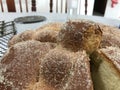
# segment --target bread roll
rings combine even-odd
[[[60,31],[62,24],[63,23],[57,23],[59,22],[55,23],[50,23],[43,26],[36,30],[34,35],[33,39],[41,42],[51,42],[56,43],[57,41],[57,36],[59,31]]]
[[[101,47],[112,46],[116,47],[120,47],[120,29],[119,29],[116,27],[109,26],[101,24],[98,25],[101,27],[101,28],[103,32],[102,40],[101,45]]]
[[[8,45],[9,47],[19,42],[30,40],[31,40],[34,33],[34,31],[32,30],[27,30],[23,32],[12,37],[11,39],[8,43]]]
[[[89,59],[85,52],[85,51],[76,52],[76,53],[64,50],[57,48],[50,51],[49,50],[54,47],[52,47],[47,43],[48,44],[41,43],[37,41],[27,41],[25,42],[17,43],[9,49],[9,51],[3,58],[1,62],[2,65],[2,71],[1,77],[2,76],[5,78],[1,79],[0,86],[0,90],[2,89],[5,90],[30,90],[79,90],[77,89],[86,90],[93,90],[92,82],[91,78],[90,71]]]
[[[42,61],[40,67],[41,65],[40,72],[40,83],[42,80],[43,85],[45,85],[45,87],[49,87],[54,89],[48,89],[50,90],[93,90],[92,82],[90,72],[89,58],[84,51],[76,52],[76,53],[64,50],[58,49],[59,48],[52,50],[48,53],[47,54]],[[38,90],[41,89],[41,86],[40,85],[39,89],[35,89]]]
[[[9,47],[19,42],[30,40],[35,40],[43,42],[51,42],[56,43],[57,41],[57,35],[61,28],[60,28],[62,25],[63,24],[59,22],[55,22],[53,23],[45,24],[45,25],[35,30],[27,30],[19,34],[12,37],[8,44]]]
[[[49,42],[56,43],[57,41],[57,39],[58,31],[50,30],[43,30],[45,29],[38,31],[35,32],[33,39],[41,42]]]
[[[2,67],[0,70],[1,72],[1,77],[3,77],[4,78],[0,79],[0,90],[23,90],[30,87],[31,85],[36,83],[38,81],[39,77],[38,78],[39,72],[39,66],[41,62],[42,57],[44,57],[44,56],[50,49],[54,48],[53,46],[48,43],[41,43],[37,41],[28,41],[24,42],[18,43],[11,47],[10,48],[8,52],[6,54],[1,61]]]
[[[0,62],[0,90],[94,90],[108,90],[120,90],[120,42],[119,37],[120,39],[120,33],[119,29],[90,21],[84,20],[70,20],[63,25],[63,27],[61,23],[54,23],[45,25],[34,31],[26,31],[12,38],[9,43],[10,46],[6,54],[5,54]],[[106,47],[110,45],[112,47]]]
[[[99,46],[102,38],[102,32],[99,26],[94,23],[83,21],[76,20],[74,21],[69,21],[65,23],[62,29],[59,33],[58,38],[58,42],[64,47],[69,49],[73,51],[77,51],[81,49],[83,49],[87,51],[87,53],[91,53],[96,50]]]
[[[94,86],[94,89],[97,90],[120,90],[120,48],[116,47],[107,47],[99,50],[91,56],[91,70],[92,78]]]

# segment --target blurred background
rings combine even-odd
[[[120,19],[120,12],[119,14],[120,10],[120,0],[71,0],[67,0],[67,3],[73,1],[77,1],[77,14],[81,15],[85,15],[85,2],[87,1],[87,15],[94,15],[106,17],[111,18]],[[26,3],[25,2],[27,1],[28,9],[29,12],[33,12],[31,10],[32,1],[35,1],[36,2],[35,6],[36,4],[36,12],[47,13],[45,12],[50,12],[50,1],[52,1],[52,13],[56,13],[56,9],[58,9],[57,13],[62,13],[66,13],[64,9],[66,8],[66,0],[4,0],[0,0],[0,3],[1,1],[3,5],[1,6],[4,6],[4,12],[8,12],[8,8],[7,10],[8,7],[6,3],[7,1],[11,2],[13,1],[15,4],[16,12],[20,12],[20,3],[18,2],[21,2],[21,5],[23,9],[22,12],[26,12],[26,5],[25,5]],[[2,12],[2,8],[0,6],[0,12]],[[10,6],[11,8],[15,5],[10,4],[12,5]],[[76,3],[71,3],[74,4]],[[61,11],[62,8],[62,12]]]

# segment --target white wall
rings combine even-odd
[[[87,13],[87,15],[93,15],[93,11],[94,5],[95,0],[88,0]],[[81,0],[80,13],[81,15],[85,15],[85,0]]]
[[[77,14],[81,15],[85,15],[85,0],[78,0],[77,13]],[[95,0],[88,0],[87,5],[87,15],[93,15],[93,11],[94,5]],[[69,3],[69,0],[68,1]]]
[[[120,0],[118,0],[118,4],[115,4],[113,8],[111,6],[111,0],[108,0],[107,3],[106,9],[104,17],[112,18],[116,19],[120,19]]]
[[[38,13],[39,12],[49,12],[49,1],[51,0],[36,0],[36,5]]]

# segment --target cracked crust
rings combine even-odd
[[[65,23],[62,29],[59,33],[58,38],[58,42],[64,47],[69,49],[73,51],[77,51],[83,49],[87,51],[87,53],[91,53],[96,50],[99,46],[101,41],[102,36],[102,32],[100,27],[96,24],[92,22],[88,22],[80,20],[75,21],[77,20],[73,21],[69,21]]]
[[[101,24],[98,25],[102,28],[102,30],[103,34],[101,43],[100,47],[101,45],[101,48],[103,48],[107,46],[119,47],[120,49],[120,29],[119,29],[116,27],[109,26]]]

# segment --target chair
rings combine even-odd
[[[8,12],[17,12],[18,9],[19,11],[20,12],[26,11],[27,12],[32,11],[36,11],[36,0],[5,0],[7,1],[3,0],[0,0],[1,8],[1,12],[5,12],[6,9],[7,9]],[[4,4],[3,5],[3,3],[4,3]],[[24,5],[23,6],[23,4],[24,4]],[[8,8],[6,8],[6,7],[7,7]]]
[[[70,2],[69,4],[69,2],[73,0],[50,0],[50,12],[63,13],[68,13],[68,12],[71,7],[69,7]],[[77,9],[77,14],[81,14],[81,10],[81,9],[85,10],[83,12],[82,10],[82,14],[87,15],[87,14],[88,0],[78,0],[77,7],[76,5]],[[82,6],[82,8],[80,7]],[[76,0],[74,0],[74,1],[75,1]]]
[[[61,13],[67,13],[67,0],[50,0],[50,12]]]
[[[67,6],[69,6],[69,2],[72,1],[72,0],[43,0],[39,1],[41,0],[0,0],[1,1],[0,5],[1,3],[1,11],[4,12],[5,12],[5,5],[3,5],[3,1],[4,1],[5,4],[5,1],[6,1],[6,5],[8,12],[32,12],[30,11],[44,12],[59,13],[68,13],[68,12],[70,8]],[[94,0],[78,0],[77,7],[77,14],[82,15],[92,15],[93,8],[94,2]],[[75,1],[77,0],[73,0],[74,1]],[[88,4],[89,3],[91,4]]]

